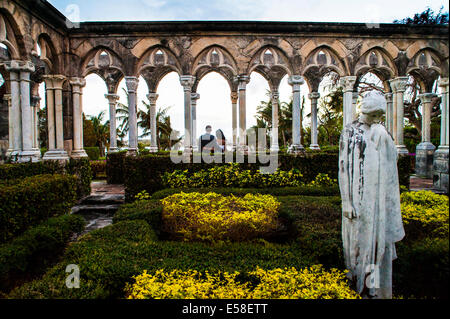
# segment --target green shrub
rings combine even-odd
[[[90,161],[91,168],[93,177],[93,179],[103,178],[106,177],[106,161],[104,160],[99,160],[97,161]]]
[[[162,203],[158,200],[136,200],[135,202],[127,204],[121,205],[117,212],[115,214],[113,218],[113,223],[117,223],[122,221],[131,220],[145,220],[151,227],[158,236],[160,235],[161,223]]]
[[[213,274],[209,272],[201,273],[194,270],[184,271],[174,270],[168,273],[163,269],[157,270],[154,274],[144,273],[134,278],[136,282],[126,287],[127,299],[134,299],[361,299],[359,295],[349,287],[345,272],[341,270],[333,269],[329,271],[324,270],[319,264],[305,269],[290,268],[266,270],[259,267],[254,271],[249,273],[251,281],[242,282],[239,272],[232,273],[220,272]]]
[[[9,243],[0,246],[0,291],[7,291],[14,287],[18,281],[28,278],[32,275],[37,275],[44,269],[50,265],[63,250],[73,233],[82,231],[84,227],[84,220],[81,216],[71,215],[62,216],[51,218],[35,227],[31,228],[18,237],[14,239]]]
[[[183,171],[188,170],[190,174],[199,171],[226,164],[186,163],[180,163],[176,164],[171,161],[170,156],[163,154],[155,154],[133,157],[128,157],[123,154],[115,154],[108,157],[107,170],[108,182],[113,182],[121,181],[125,184],[126,198],[128,202],[134,200],[135,195],[144,190],[151,194],[165,187],[162,180],[163,173],[170,173],[175,170],[179,170]],[[327,174],[330,179],[337,179],[338,175],[338,153],[335,151],[319,152],[308,153],[298,156],[280,153],[278,157],[278,169],[286,172],[296,168],[303,176],[303,181],[306,183],[313,181],[319,173]],[[402,185],[409,185],[409,178],[412,162],[410,157],[401,157],[399,160],[399,180]],[[254,173],[262,166],[268,166],[268,164],[252,163],[248,163],[247,155],[244,159],[244,163],[240,163],[239,166],[242,170],[249,170]]]
[[[449,242],[448,238],[427,238],[413,242],[403,241],[396,245],[398,259],[395,260],[393,266],[393,289],[395,293],[406,297],[425,298],[437,298],[448,299],[449,295],[448,286],[450,276],[449,263]]]
[[[13,185],[5,186],[0,186],[0,202],[2,203],[0,207],[0,243],[5,242],[29,228],[53,216],[61,215],[67,213],[75,203],[77,198],[77,177],[70,175],[36,175],[38,176],[27,177]]]
[[[100,156],[100,151],[99,147],[84,147],[84,149],[88,156],[89,160],[98,160]]]
[[[439,237],[448,238],[449,234],[449,200],[447,196],[436,194],[430,191],[417,191],[413,192],[405,192],[401,194],[401,207],[403,222],[407,231],[407,235],[412,239],[431,237]]]
[[[275,231],[277,224],[277,216],[279,203],[272,195],[248,194],[243,197],[225,196],[211,192],[204,194],[196,192],[192,193],[181,193],[173,195],[161,200],[163,207],[162,217],[163,229],[174,238],[188,241],[195,240],[204,240],[213,241],[220,240],[243,241],[264,236],[269,233]]]
[[[106,164],[106,168],[107,184],[124,184],[124,162],[126,154],[126,151],[119,152],[107,153]]]
[[[167,172],[162,175],[162,182],[164,186],[173,188],[192,187],[252,187],[256,188],[263,187],[273,187],[300,186],[304,183],[302,174],[298,170],[294,169],[287,171],[278,170],[272,174],[262,174],[258,171],[244,170],[239,167],[239,164],[233,163],[226,165],[217,166],[207,169],[194,172],[176,170],[171,173]]]
[[[75,175],[77,178],[77,198],[80,199],[91,194],[91,189],[92,173],[89,160],[86,157],[81,159],[70,159],[68,163],[66,164],[65,168],[67,174]]]
[[[154,192],[151,196],[152,199],[162,199],[166,197],[180,192],[189,193],[194,192],[205,193],[213,191],[213,192],[224,195],[228,195],[232,194],[236,196],[243,196],[246,194],[269,194],[275,196],[287,196],[291,195],[306,196],[329,196],[340,195],[338,186],[325,187],[307,186],[300,186],[298,187],[253,188],[233,188],[225,187],[203,188],[169,188]]]
[[[78,199],[90,194],[91,190],[90,184],[92,179],[92,175],[89,160],[85,159],[71,159],[63,165],[62,165],[56,161],[46,161],[30,163],[17,163],[0,165],[0,183],[5,184],[5,180],[10,184],[18,182],[23,178],[37,175],[50,174],[68,174],[77,176],[78,179],[77,184],[77,189]]]
[[[315,262],[302,254],[298,247],[289,245],[245,243],[221,244],[187,243],[179,242],[153,241],[154,235],[150,227],[144,220],[125,221],[91,232],[69,246],[61,262],[49,270],[42,278],[26,284],[13,290],[7,297],[12,298],[124,298],[124,290],[126,283],[131,283],[132,277],[140,274],[145,270],[152,272],[162,268],[168,270],[172,269],[206,271],[224,271],[233,272],[237,270],[244,274],[253,270],[258,266],[265,269],[292,267],[307,267]],[[64,285],[67,275],[65,269],[68,264],[77,264],[80,268],[80,289],[69,289]]]

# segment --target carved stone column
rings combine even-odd
[[[34,132],[33,123],[33,111],[31,105],[31,100],[30,73],[35,70],[34,64],[29,61],[19,61],[14,60],[5,62],[5,68],[10,72],[11,90],[11,102],[12,106],[11,110],[13,114],[13,128],[14,150],[11,154],[14,160],[21,162],[38,161],[40,160],[40,151],[33,146],[33,136]]]
[[[71,153],[71,158],[84,158],[88,157],[88,156],[84,149],[83,144],[83,127],[82,112],[83,114],[82,105],[82,89],[86,84],[85,78],[71,78],[70,83],[72,87],[73,115],[73,149]]]
[[[399,77],[389,81],[394,94],[394,102],[393,107],[394,111],[393,126],[394,139],[397,149],[399,155],[407,155],[408,151],[404,143],[404,135],[403,131],[404,125],[404,98],[403,96],[407,86],[408,77]]]
[[[237,110],[238,96],[238,92],[231,92],[230,98],[231,96],[232,110],[232,141],[233,145],[232,148],[234,152],[237,148]]]
[[[39,116],[40,102],[41,98],[38,96],[34,96],[34,94],[31,98],[32,115],[33,139],[33,148],[38,149],[40,149],[39,140]]]
[[[138,77],[132,76],[125,77],[128,94],[128,107],[129,117],[128,121],[129,125],[129,132],[128,130],[129,138],[129,143],[128,148],[127,155],[132,156],[137,155],[138,147],[138,138],[137,115],[137,89],[139,81]]]
[[[385,124],[386,128],[391,135],[393,135],[393,93],[387,92],[389,93],[385,93],[386,103],[387,103],[387,107],[385,115]]]
[[[201,97],[199,93],[191,93],[191,118],[192,122],[191,126],[192,130],[192,145],[194,150],[197,150],[198,148],[197,124],[196,115],[197,104],[197,100]]]
[[[311,101],[311,143],[309,148],[313,150],[320,150],[320,148],[318,144],[318,140],[317,119],[317,106],[318,100],[320,97],[320,93],[316,92],[313,92],[308,95],[308,97]]]
[[[6,103],[8,108],[8,149],[6,155],[7,159],[8,157],[9,159],[14,151],[14,129],[13,125],[14,125],[13,117],[13,113],[11,109],[11,94],[4,94],[3,99]]]
[[[347,76],[341,78],[341,85],[343,88],[343,124],[344,128],[347,124],[351,124],[355,116],[355,109],[353,101],[354,101],[354,86],[356,82],[357,78],[356,76]]]
[[[150,152],[154,153],[158,152],[157,133],[157,129],[156,108],[156,102],[157,100],[159,95],[155,93],[148,93],[147,97],[150,103],[150,121],[151,139]]]
[[[120,98],[119,95],[115,94],[105,94],[105,98],[108,100],[109,106],[109,113],[110,119],[109,123],[110,127],[110,144],[109,153],[113,153],[118,151],[117,142],[117,138],[116,117],[116,108],[117,102]]]
[[[300,86],[305,82],[303,77],[299,75],[294,75],[289,77],[288,81],[289,85],[291,85],[293,89],[293,99],[292,122],[292,144],[289,149],[289,153],[296,153],[303,152],[304,148],[301,142],[301,107],[300,90],[301,90]]]
[[[429,178],[432,178],[433,174],[433,155],[436,148],[431,142],[430,136],[431,130],[431,106],[432,98],[436,96],[435,94],[431,93],[420,94],[419,97],[422,103],[422,139],[421,143],[417,145],[416,150],[416,158],[415,170],[417,175]]]
[[[441,121],[440,144],[437,150],[434,154],[433,171],[433,178],[434,188],[439,191],[446,193],[449,191],[449,182],[448,184],[449,176],[449,78],[440,78],[439,85],[441,89]]]
[[[184,150],[183,155],[189,157],[192,153],[192,130],[191,126],[192,122],[191,103],[191,99],[192,87],[195,81],[195,77],[190,75],[184,75],[180,77],[180,82],[183,87],[184,91],[184,102],[185,124],[184,146]]]
[[[271,140],[271,144],[270,148],[271,152],[278,152],[279,150],[278,132],[279,122],[278,110],[279,108],[279,95],[278,91],[274,90],[273,89],[271,93],[272,111],[272,125]]]
[[[238,78],[238,84],[239,106],[239,127],[238,150],[246,152],[248,149],[246,137],[247,134],[246,129],[246,86],[250,80],[249,76],[245,75],[239,75]]]

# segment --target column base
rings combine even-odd
[[[119,148],[115,147],[110,147],[108,151],[110,153],[114,153],[119,151]]]
[[[149,150],[151,154],[152,153],[157,153],[158,151],[158,147],[156,146],[150,146]]]
[[[43,159],[44,161],[49,160],[68,161],[69,159],[68,153],[64,150],[50,150],[45,153]]]
[[[449,146],[440,146],[434,154],[433,167],[433,188],[439,192],[446,193],[448,194],[449,190]]]
[[[39,162],[41,159],[41,154],[39,150],[37,149],[31,149],[33,150],[22,151],[18,152],[18,162],[23,163],[30,162]]]
[[[433,178],[433,155],[435,151],[436,147],[432,143],[428,142],[423,142],[418,144],[416,148],[415,165],[415,172],[417,176],[428,178]]]
[[[126,156],[137,156],[138,152],[139,151],[135,148],[129,148],[127,151]]]
[[[288,150],[288,153],[295,154],[300,154],[305,152],[304,146],[300,144],[294,144],[290,146]]]
[[[82,150],[73,150],[71,153],[71,158],[78,159],[83,158],[87,158],[88,156],[84,149],[80,149]]]
[[[405,145],[396,145],[398,155],[408,155],[409,153],[409,152]]]
[[[236,151],[239,152],[244,153],[248,153],[249,149],[248,145],[238,145]]]
[[[280,151],[279,146],[280,145],[274,145],[270,147],[270,152],[278,152]]]
[[[320,146],[317,144],[311,144],[309,147],[309,149],[314,150],[320,150]]]

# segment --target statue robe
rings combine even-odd
[[[339,167],[339,183],[342,200],[343,215],[342,220],[342,235],[346,267],[349,271],[348,277],[355,283],[357,292],[362,295],[374,298],[392,298],[392,260],[396,259],[395,243],[401,240],[405,235],[402,222],[400,207],[400,197],[397,164],[397,150],[392,138],[383,125],[379,124],[368,125],[355,121],[345,127],[341,135],[340,144]],[[352,212],[351,216],[344,216],[346,212]]]

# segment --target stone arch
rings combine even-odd
[[[238,74],[236,62],[232,55],[224,48],[218,45],[211,45],[200,52],[194,61],[191,72],[196,78],[194,83],[193,90],[195,92],[199,83],[204,76],[211,72],[215,72],[223,76],[229,84],[231,91],[237,91],[237,83],[235,79]]]
[[[345,76],[345,69],[344,64],[341,60],[336,52],[329,46],[323,45],[314,50],[306,57],[302,75],[304,76],[307,82],[311,92],[316,92],[321,82],[323,77],[327,74],[331,72],[335,72],[340,76]]]
[[[431,48],[424,48],[418,51],[410,60],[406,70],[407,74],[412,76],[416,79],[420,86],[422,92],[431,92],[434,83],[439,76],[445,76],[448,72],[448,66],[446,69],[445,60],[443,63],[437,52],[436,52]]]
[[[175,72],[180,75],[182,74],[180,63],[178,59],[172,51],[167,48],[157,45],[159,46],[154,46],[146,50],[144,54],[140,57],[137,66],[137,74],[142,76],[146,82],[150,92],[156,92],[159,83],[164,76],[171,72]]]
[[[118,87],[121,80],[124,76],[124,67],[121,58],[114,52],[108,48],[100,46],[89,51],[81,62],[81,68],[82,76],[84,77],[92,73],[99,75],[105,82],[109,93],[113,94],[117,92]]]
[[[378,77],[384,82],[397,76],[398,75],[398,71],[393,59],[386,50],[378,46],[376,46],[368,49],[359,57],[355,65],[354,74],[359,78],[370,72],[374,74]]]
[[[269,83],[270,89],[278,88],[279,84],[281,80],[286,74],[290,76],[293,74],[292,67],[286,54],[279,48],[271,45],[267,45],[259,49],[250,61],[249,66],[247,70],[247,74],[250,74],[254,71],[262,75]]]
[[[10,60],[15,60],[26,59],[27,56],[22,34],[21,34],[18,26],[16,22],[10,13],[4,9],[0,8],[0,43],[4,45],[7,49],[7,58]]]
[[[41,52],[39,58],[45,65],[46,71],[51,73],[56,74],[60,72],[59,61],[58,55],[55,47],[49,35],[43,32],[38,38],[35,44],[40,46]]]

